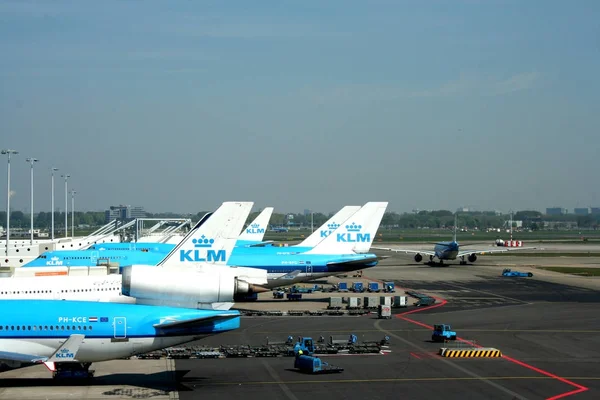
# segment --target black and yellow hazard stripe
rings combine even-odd
[[[440,353],[441,356],[451,358],[481,358],[502,357],[501,351],[494,349],[472,349],[464,350],[456,349],[458,350],[450,349],[442,349]]]

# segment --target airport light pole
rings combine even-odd
[[[34,209],[33,205],[34,201],[34,197],[33,193],[34,187],[33,181],[34,183],[34,163],[40,161],[35,158],[27,158],[26,160],[30,165],[30,182],[31,186],[30,190],[31,200],[30,198],[31,203],[30,218],[30,245],[33,245],[33,235],[34,215]]]
[[[71,192],[71,214],[72,230],[71,234],[75,237],[74,228],[74,196],[76,192],[77,191],[73,190]]]
[[[12,154],[18,154],[18,151],[10,149],[4,149],[0,152],[2,155],[6,154],[8,158],[7,173],[7,203],[6,220],[7,218],[6,227],[6,244],[5,253],[8,257],[9,244],[10,234],[10,199],[11,195],[10,190],[10,162]]]
[[[54,202],[54,172],[59,170],[57,169],[59,168],[52,167],[51,170],[51,238],[53,242],[55,237],[54,234],[54,213],[55,209]]]
[[[65,238],[69,237],[68,236],[68,185],[67,181],[70,176],[69,174],[65,174],[60,176],[64,178],[65,188]]]

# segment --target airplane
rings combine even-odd
[[[309,251],[341,225],[335,221],[342,222],[346,220],[356,213],[362,206],[345,206],[335,214],[321,226],[299,244],[289,246],[288,244],[276,243],[273,241],[262,241],[236,247],[234,251],[236,255],[249,253],[256,254],[255,249],[259,247],[262,249],[260,254],[264,254],[271,253],[280,255],[291,254]]]
[[[236,255],[236,246],[226,264],[232,266],[261,269],[267,271],[267,283],[259,286],[263,288],[270,288],[300,282],[309,281],[314,279],[367,268],[375,266],[383,257],[368,253],[389,202],[368,202],[353,215],[342,223],[312,249],[294,254],[276,254],[271,251],[264,254],[257,251],[266,247],[256,247],[257,253]],[[210,250],[205,257],[199,253],[199,249],[181,249],[179,244],[166,257],[184,265],[196,263],[223,257],[226,255]],[[162,265],[161,254],[150,252],[134,252],[138,256],[143,254],[147,257],[144,261],[133,263],[138,270],[143,268],[147,271],[151,270],[153,265]],[[200,242],[194,246],[206,249]],[[213,218],[209,215],[208,222]]]
[[[465,250],[461,250],[457,239],[457,220],[455,214],[454,232],[452,241],[439,242],[435,244],[433,250],[425,250],[403,249],[379,247],[372,247],[376,250],[382,250],[406,253],[414,253],[414,260],[418,263],[422,261],[424,255],[429,256],[429,261],[425,264],[432,265],[436,263],[432,260],[436,257],[439,261],[439,265],[443,265],[445,260],[450,261],[460,258],[460,265],[467,265],[467,261],[473,264],[477,259],[477,255],[481,255],[489,253],[500,252],[504,252],[514,250],[535,249],[535,247],[498,248],[477,250],[471,249]]]
[[[145,242],[141,243],[135,242],[130,243],[124,242],[118,243],[107,243],[93,244],[84,249],[74,251],[95,250],[101,252],[107,250],[134,251],[150,252],[169,253],[176,245],[171,243],[151,242]],[[265,227],[267,226],[274,210],[274,207],[266,207],[242,232],[235,244],[236,247],[253,245],[262,242],[266,231]],[[211,212],[204,215],[209,217]]]
[[[176,245],[165,243],[105,243],[92,245],[88,250],[61,250],[45,252],[24,266],[24,268],[52,266],[96,266],[100,260],[108,260],[121,266],[140,264],[156,265],[169,253],[174,249]],[[302,252],[310,250],[320,242],[344,221],[359,210],[361,206],[345,206],[302,242],[298,245],[288,246],[292,249],[282,250],[280,246],[272,241],[262,241],[265,233],[261,227],[265,226],[274,208],[266,208],[244,231],[238,239],[232,252],[236,255],[243,254],[289,254]],[[207,213],[203,218],[209,218],[211,213]],[[251,234],[247,232],[249,228],[253,230]]]
[[[368,253],[389,202],[368,202],[355,213],[338,226],[314,247],[306,251],[296,253],[276,254],[277,253],[254,255],[233,253],[229,261],[229,265],[241,265],[251,268],[265,269],[268,273],[268,283],[262,287],[270,288],[308,281],[337,274],[374,267],[382,257]]]
[[[80,266],[85,267],[98,265],[99,261],[106,260],[124,266],[136,264],[148,264],[155,265],[176,247],[174,243],[144,242],[145,243],[110,243],[92,244],[87,249],[47,251],[41,254],[37,258],[22,266],[26,268],[51,266],[56,267],[69,266]],[[235,242],[235,246],[246,246],[262,242],[265,233],[265,229],[274,209],[268,206],[261,212]],[[199,223],[208,217],[213,213],[206,213]]]
[[[238,238],[236,243],[236,247],[251,245],[253,244],[262,242],[266,231],[266,228],[274,210],[274,207],[266,207],[255,219],[255,220],[246,227]]]
[[[197,257],[208,259],[208,252],[225,255],[221,257],[216,257],[211,261],[182,265],[176,259],[176,254],[166,256],[160,267],[153,267],[149,272],[142,266],[127,267],[122,274],[113,274],[97,276],[76,276],[14,277],[0,278],[0,299],[23,299],[74,300],[163,305],[192,308],[228,310],[233,306],[234,295],[258,293],[268,290],[259,286],[267,283],[267,271],[240,267],[226,268],[231,250],[252,206],[252,202],[225,202],[213,213],[200,220],[182,241],[179,247],[182,251],[207,252]],[[195,246],[203,238],[212,238],[211,246],[199,249]]]
[[[0,300],[0,307],[3,311],[0,317],[0,370],[20,368],[43,363],[53,373],[53,377],[74,376],[93,377],[93,371],[88,370],[92,363],[127,357],[186,343],[220,333],[238,329],[240,325],[240,313],[234,310],[224,311],[202,310],[144,305],[52,300]]]

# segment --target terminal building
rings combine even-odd
[[[589,215],[590,213],[590,209],[586,207],[582,208],[574,208],[574,214],[577,215]]]
[[[552,207],[550,208],[546,208],[546,215],[562,215],[567,214],[567,210],[561,207]]]
[[[105,210],[105,222],[107,223],[111,222],[116,219],[121,219],[126,220],[138,218],[145,218],[147,215],[143,207],[139,206],[120,205],[118,206],[110,206],[109,209]]]

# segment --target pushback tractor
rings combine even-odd
[[[317,357],[313,356],[315,349],[313,338],[307,337],[301,337],[294,347],[295,358],[294,367],[295,368],[302,372],[314,374],[337,373],[342,372],[343,368],[331,365]]]
[[[455,331],[452,330],[450,325],[442,324],[435,324],[433,330],[431,340],[434,342],[443,342],[447,340],[456,340],[457,335]]]

